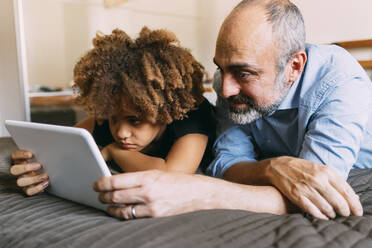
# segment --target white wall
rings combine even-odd
[[[20,85],[17,54],[16,35],[14,22],[13,1],[11,0],[1,0],[0,3],[0,77],[0,136],[8,136],[8,133],[5,129],[3,122],[6,119],[24,120],[25,118],[24,102]]]
[[[142,26],[146,25],[151,28],[166,28],[174,32],[180,40],[182,45],[192,50],[193,54],[200,60],[200,48],[198,38],[198,27],[201,19],[197,12],[199,0],[134,0],[115,8],[105,9],[102,0],[23,0],[25,16],[25,27],[29,73],[29,85],[46,84],[52,87],[66,87],[72,79],[73,66],[81,55],[91,47],[91,41],[98,31],[108,34],[115,28],[121,28],[133,37],[138,34]]]
[[[70,80],[65,71],[66,50],[65,46],[64,37],[63,12],[62,3],[56,1],[42,0],[22,0],[23,6],[26,46],[28,70],[28,76],[30,81],[30,85],[45,85],[56,86],[63,85]]]
[[[292,0],[299,8],[303,15],[305,20],[307,36],[307,41],[311,43],[322,44],[326,44],[338,41],[342,41],[362,39],[372,39],[372,0],[303,0]],[[214,47],[218,32],[218,30],[224,19],[233,8],[241,0],[201,0],[201,16],[203,16],[203,30],[200,34],[199,39],[204,46],[201,51],[204,51],[202,60],[206,68],[211,72],[215,67],[211,60],[214,54]],[[357,59],[368,60],[372,59],[372,49],[351,50],[351,52]]]
[[[308,41],[315,43],[327,43],[346,40],[368,39],[372,39],[372,1],[368,0],[325,0],[313,0],[309,1],[297,0],[292,0],[301,10],[305,20],[307,35],[308,33]]]
[[[315,0],[309,1],[297,0],[293,0],[294,3],[298,5],[304,17],[305,21],[308,42],[320,44],[324,44],[343,41],[366,39],[372,39],[372,1],[368,0],[355,0],[351,1],[347,0]],[[349,52],[356,58],[360,60],[372,60],[372,48],[363,48],[361,49],[349,49]],[[367,70],[367,71],[372,79],[372,70]]]
[[[72,69],[77,60],[91,45],[91,41],[97,30],[108,33],[114,28],[122,28],[134,37],[143,25],[147,25],[151,28],[167,28],[176,33],[183,46],[190,48],[195,57],[201,62],[210,73],[214,73],[215,67],[212,61],[214,54],[215,44],[219,28],[223,20],[232,9],[241,0],[133,0],[112,9],[104,9],[102,0],[23,0],[25,8],[25,23],[29,71],[29,80],[31,85],[40,84],[48,84],[52,86],[67,86],[72,78]],[[307,35],[307,41],[314,43],[329,43],[337,41],[372,38],[372,0],[313,0],[309,1],[299,0],[293,0],[303,13],[306,25]],[[355,54],[361,59],[372,59],[372,51],[363,51]]]

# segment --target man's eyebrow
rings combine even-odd
[[[234,70],[243,69],[248,71],[254,75],[258,75],[260,72],[261,71],[257,68],[247,63],[233,63],[235,64],[228,65],[227,69],[230,70]],[[216,63],[216,66],[220,67],[214,58],[213,61],[215,65]]]
[[[254,66],[251,65],[247,63],[236,63],[228,66],[228,69],[233,71],[234,70],[241,70],[243,69],[249,71],[250,73],[254,75],[258,75],[260,72],[260,70]]]

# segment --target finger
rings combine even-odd
[[[34,172],[32,172],[18,178],[17,181],[17,185],[20,187],[24,187],[39,183],[45,181],[49,179],[47,174],[45,173],[38,175]]]
[[[24,188],[23,189],[26,194],[26,195],[30,196],[43,192],[46,187],[48,187],[49,183],[49,180],[45,181],[33,186],[29,186]]]
[[[103,203],[108,203],[132,205],[132,204],[145,203],[145,199],[142,196],[141,188],[131,188],[133,189],[119,190],[108,192],[101,192],[99,195],[99,200]]]
[[[31,159],[33,157],[33,153],[29,151],[22,150],[18,150],[14,152],[11,155],[11,157],[13,161],[18,160],[24,160]]]
[[[331,180],[331,184],[334,188],[342,197],[345,200],[347,205],[352,213],[357,216],[362,216],[363,214],[363,208],[360,201],[359,197],[348,183],[340,178],[337,183],[333,183]]]
[[[349,216],[350,214],[350,208],[345,198],[341,195],[339,191],[336,190],[332,184],[328,184],[324,189],[323,192],[320,192],[323,196],[329,203],[338,214],[342,216]]]
[[[38,170],[42,168],[41,164],[37,162],[33,162],[33,163],[22,164],[18,164],[11,166],[10,171],[11,174],[15,176],[18,176],[29,172]]]
[[[108,177],[104,177],[96,181],[93,186],[94,190],[98,192],[101,191],[111,191],[121,189],[125,189],[137,187],[141,186],[142,183],[141,183],[144,177],[147,172],[145,171],[140,171],[142,172],[137,172],[127,173],[115,175]]]
[[[133,215],[132,214],[132,208],[136,209],[135,210],[135,218],[138,218],[151,217],[149,209],[144,205],[140,205],[142,204],[138,205],[130,205],[121,207],[113,206],[109,206],[107,210],[109,214],[117,218],[122,219],[134,219]]]
[[[29,161],[23,159],[21,160],[13,160],[13,164],[27,164],[28,162]]]
[[[303,196],[301,196],[300,203],[298,206],[306,213],[307,213],[317,218],[322,219],[328,220],[329,218],[320,211],[317,206],[314,205],[307,197]]]
[[[319,192],[312,188],[311,189],[312,193],[308,193],[307,198],[327,217],[332,219],[336,217],[336,213],[334,209],[331,205]]]

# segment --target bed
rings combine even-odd
[[[352,216],[347,218],[341,217],[327,221],[317,219],[307,218],[300,214],[281,215],[259,214],[246,211],[230,210],[218,210],[200,211],[171,217],[139,219],[127,221],[121,221],[113,218],[98,210],[61,199],[45,193],[31,197],[27,197],[15,186],[15,178],[9,175],[10,160],[9,155],[16,147],[11,138],[0,138],[0,247],[5,248],[28,247],[103,247],[107,248],[120,247],[269,247],[372,247],[372,170],[353,170],[348,181],[360,196],[365,212],[363,217]]]

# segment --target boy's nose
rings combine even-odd
[[[129,138],[131,135],[131,133],[130,128],[125,125],[120,125],[118,129],[117,130],[117,134],[118,138],[123,139]]]

